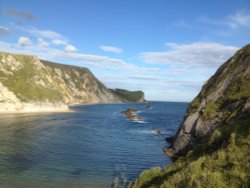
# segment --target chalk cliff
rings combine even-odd
[[[117,95],[111,91],[103,84],[86,68],[60,64],[50,62],[38,59],[36,56],[22,55],[0,52],[0,112],[17,111],[36,111],[67,110],[69,105],[92,103],[109,103],[130,102],[127,99]]]

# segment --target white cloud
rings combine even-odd
[[[181,67],[185,68],[189,67],[202,68],[216,68],[234,54],[238,48],[233,46],[228,46],[217,43],[213,43],[195,42],[196,43],[184,44],[168,43],[166,44],[169,49],[167,51],[159,52],[145,52],[140,55],[145,62],[151,64],[158,64],[169,65],[173,67]]]
[[[20,37],[18,41],[18,45],[23,46],[29,46],[33,44],[31,40],[27,37],[22,37],[24,36]]]
[[[188,80],[174,79],[168,79],[164,77],[150,76],[137,76],[127,77],[117,76],[109,77],[101,76],[100,78],[105,84],[107,86],[111,88],[122,88],[130,90],[143,90],[146,95],[146,99],[151,100],[156,100],[181,101],[189,101],[193,99],[197,94],[202,86],[203,82],[199,80],[194,80],[186,79]],[[186,92],[179,92],[184,91]]]
[[[111,46],[104,45],[100,46],[100,49],[107,52],[120,53],[122,53],[123,50],[120,48],[119,48],[112,46]]]
[[[145,67],[136,65],[132,63],[127,62],[121,59],[113,58],[106,56],[93,55],[91,54],[75,53],[70,52],[68,53],[59,53],[54,57],[59,58],[74,60],[74,62],[76,62],[75,60],[77,60],[83,63],[88,65],[92,68],[104,71],[110,71],[110,73],[115,73],[119,72],[119,74],[138,74],[142,75],[149,74],[153,74],[157,73],[158,74],[165,73],[166,71],[165,69],[153,67]]]
[[[48,30],[41,30],[34,28],[33,27],[30,31],[30,33],[34,34],[34,35],[46,38],[54,39],[57,38],[65,38],[64,36],[54,31]]]
[[[49,43],[44,40],[45,39],[39,38],[38,41],[38,45],[41,47],[48,47],[49,45]]]
[[[10,29],[6,27],[2,26],[0,26],[0,35],[6,35],[10,33]]]
[[[69,52],[73,52],[77,51],[77,48],[72,45],[66,45],[64,49],[65,51]]]
[[[25,26],[15,25],[15,29],[19,32],[21,31],[27,33],[28,33],[35,37],[42,38],[50,39],[55,40],[55,39],[66,40],[66,37],[59,33],[51,30],[42,30],[35,27],[27,26]]]
[[[228,18],[228,22],[227,23],[230,27],[234,29],[242,27],[245,27],[250,28],[250,14],[249,12],[239,11],[234,14],[229,16]]]
[[[232,14],[220,19],[213,19],[204,16],[199,19],[202,22],[208,24],[222,26],[226,26],[230,28],[231,29],[249,28],[250,28],[250,13],[245,11],[241,11],[243,10],[239,11],[238,11],[233,14]]]
[[[66,41],[59,39],[53,39],[52,42],[52,44],[57,45],[63,45],[64,46],[68,44]]]
[[[198,92],[201,86],[210,75],[219,67],[217,66],[225,61],[223,60],[219,63],[216,61],[209,65],[205,63],[204,59],[214,59],[209,57],[210,53],[218,55],[219,51],[224,54],[225,49],[230,51],[234,49],[233,53],[237,48],[214,43],[199,43],[183,44],[169,43],[166,45],[170,48],[164,52],[147,52],[140,55],[151,64],[144,65],[142,64],[138,65],[116,58],[112,58],[108,56],[102,56],[91,54],[87,54],[69,51],[66,52],[62,49],[57,49],[55,46],[51,45],[46,48],[42,47],[37,44],[31,45],[24,48],[20,45],[2,42],[0,40],[0,51],[6,51],[19,53],[36,55],[40,58],[55,61],[60,58],[69,64],[71,62],[75,62],[72,64],[89,68],[94,74],[96,76],[109,87],[114,88],[118,87],[133,90],[144,90],[148,99],[156,100],[158,99],[167,100],[184,101],[191,100]],[[194,62],[194,60],[199,60],[198,62]],[[208,50],[208,54],[204,52]],[[159,67],[158,64],[162,64]],[[210,68],[211,65],[214,68]]]

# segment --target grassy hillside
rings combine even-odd
[[[218,90],[221,85],[225,84],[226,86],[222,94],[217,94],[222,96],[218,99],[213,100],[213,98],[208,99],[208,103],[206,104],[204,114],[205,118],[212,118],[219,111],[224,108],[228,105],[240,101],[244,101],[250,98],[250,69],[249,71],[250,65],[250,59],[249,61],[250,53],[250,45],[246,45],[231,58],[219,68],[215,75],[211,77],[207,83],[203,87],[201,91],[197,97],[191,102],[189,112],[196,111],[200,104],[202,99],[206,98],[212,94],[213,92]]]
[[[16,65],[21,67],[13,71],[13,65],[8,67],[7,66],[0,70],[0,82],[5,86],[11,91],[17,95],[17,96],[20,100],[25,102],[30,101],[43,101],[47,100],[53,102],[61,101],[62,100],[62,96],[60,92],[56,89],[51,88],[36,84],[34,80],[34,79],[39,77],[43,82],[48,83],[47,79],[43,76],[44,72],[38,69],[37,69],[36,65],[32,62],[36,61],[33,56],[25,55],[15,55],[15,60],[12,60],[17,62]],[[3,54],[0,54],[0,61],[2,58]],[[7,65],[2,62],[0,62],[3,66]],[[21,64],[17,63],[21,61]],[[7,74],[6,71],[10,71]]]
[[[131,102],[144,102],[144,93],[141,91],[129,91],[121,89],[117,89],[113,90],[114,89],[110,89],[111,93],[112,92],[119,97],[126,100],[126,101]]]
[[[227,188],[243,187],[247,188],[250,184],[250,157],[249,153],[250,145],[250,113],[248,112],[241,116],[240,119],[234,119],[232,120],[215,131],[210,138],[204,141],[193,150],[188,153],[187,156],[180,158],[172,164],[163,169],[156,167],[141,173],[137,181],[129,186],[138,188],[147,187],[177,187],[181,188],[186,187],[207,187],[205,188],[223,187]]]
[[[3,95],[5,98],[0,98],[1,103],[7,105],[11,103],[13,105],[20,101],[20,102],[25,103],[43,102],[62,103],[70,105],[74,104],[97,103],[108,103],[131,102],[139,102],[143,100],[144,95],[142,91],[132,92],[124,90],[110,90],[93,75],[89,69],[70,65],[67,65],[41,60],[34,56],[0,52],[0,82],[7,91],[14,94],[12,95],[17,98],[9,100],[7,96]],[[0,92],[0,97],[1,97],[1,90]]]

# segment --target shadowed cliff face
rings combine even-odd
[[[174,142],[171,148],[166,151],[171,156],[183,155],[204,139],[211,135],[215,129],[228,122],[234,117],[238,116],[245,111],[249,110],[250,104],[250,44],[238,51],[232,58],[231,58],[219,68],[215,75],[211,77],[203,87],[199,94],[190,104],[183,122],[177,134]]]
[[[48,105],[51,108],[66,109],[67,105],[93,103],[109,103],[130,102],[128,99],[117,95],[111,91],[98,80],[95,77],[87,68],[82,68],[74,66],[59,64],[40,60],[35,56],[11,54],[0,52],[0,105],[2,111],[16,111],[31,108],[37,109],[39,112],[39,108],[47,108]]]
[[[171,137],[166,140],[172,143],[171,147],[163,149],[170,156],[176,159],[172,164],[162,169],[158,166],[142,172],[136,181],[131,183],[129,187],[133,188],[154,187],[207,187],[211,188],[218,187],[249,187],[250,181],[250,159],[249,155],[250,141],[250,44],[238,51],[232,58],[231,58],[219,68],[215,75],[211,77],[203,87],[199,94],[190,104],[187,110],[186,115],[175,137]]]

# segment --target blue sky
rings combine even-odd
[[[75,65],[89,68],[105,85],[111,88],[122,88],[130,90],[144,90],[147,100],[182,101],[189,101],[198,94],[201,87],[205,82],[216,70],[222,64],[240,48],[250,42],[250,0],[216,0],[204,1],[192,0],[188,1],[182,0],[171,1],[167,0],[73,0],[69,1],[55,0],[36,1],[32,0],[0,0],[0,51],[4,51],[37,55],[40,58],[57,62]]]

